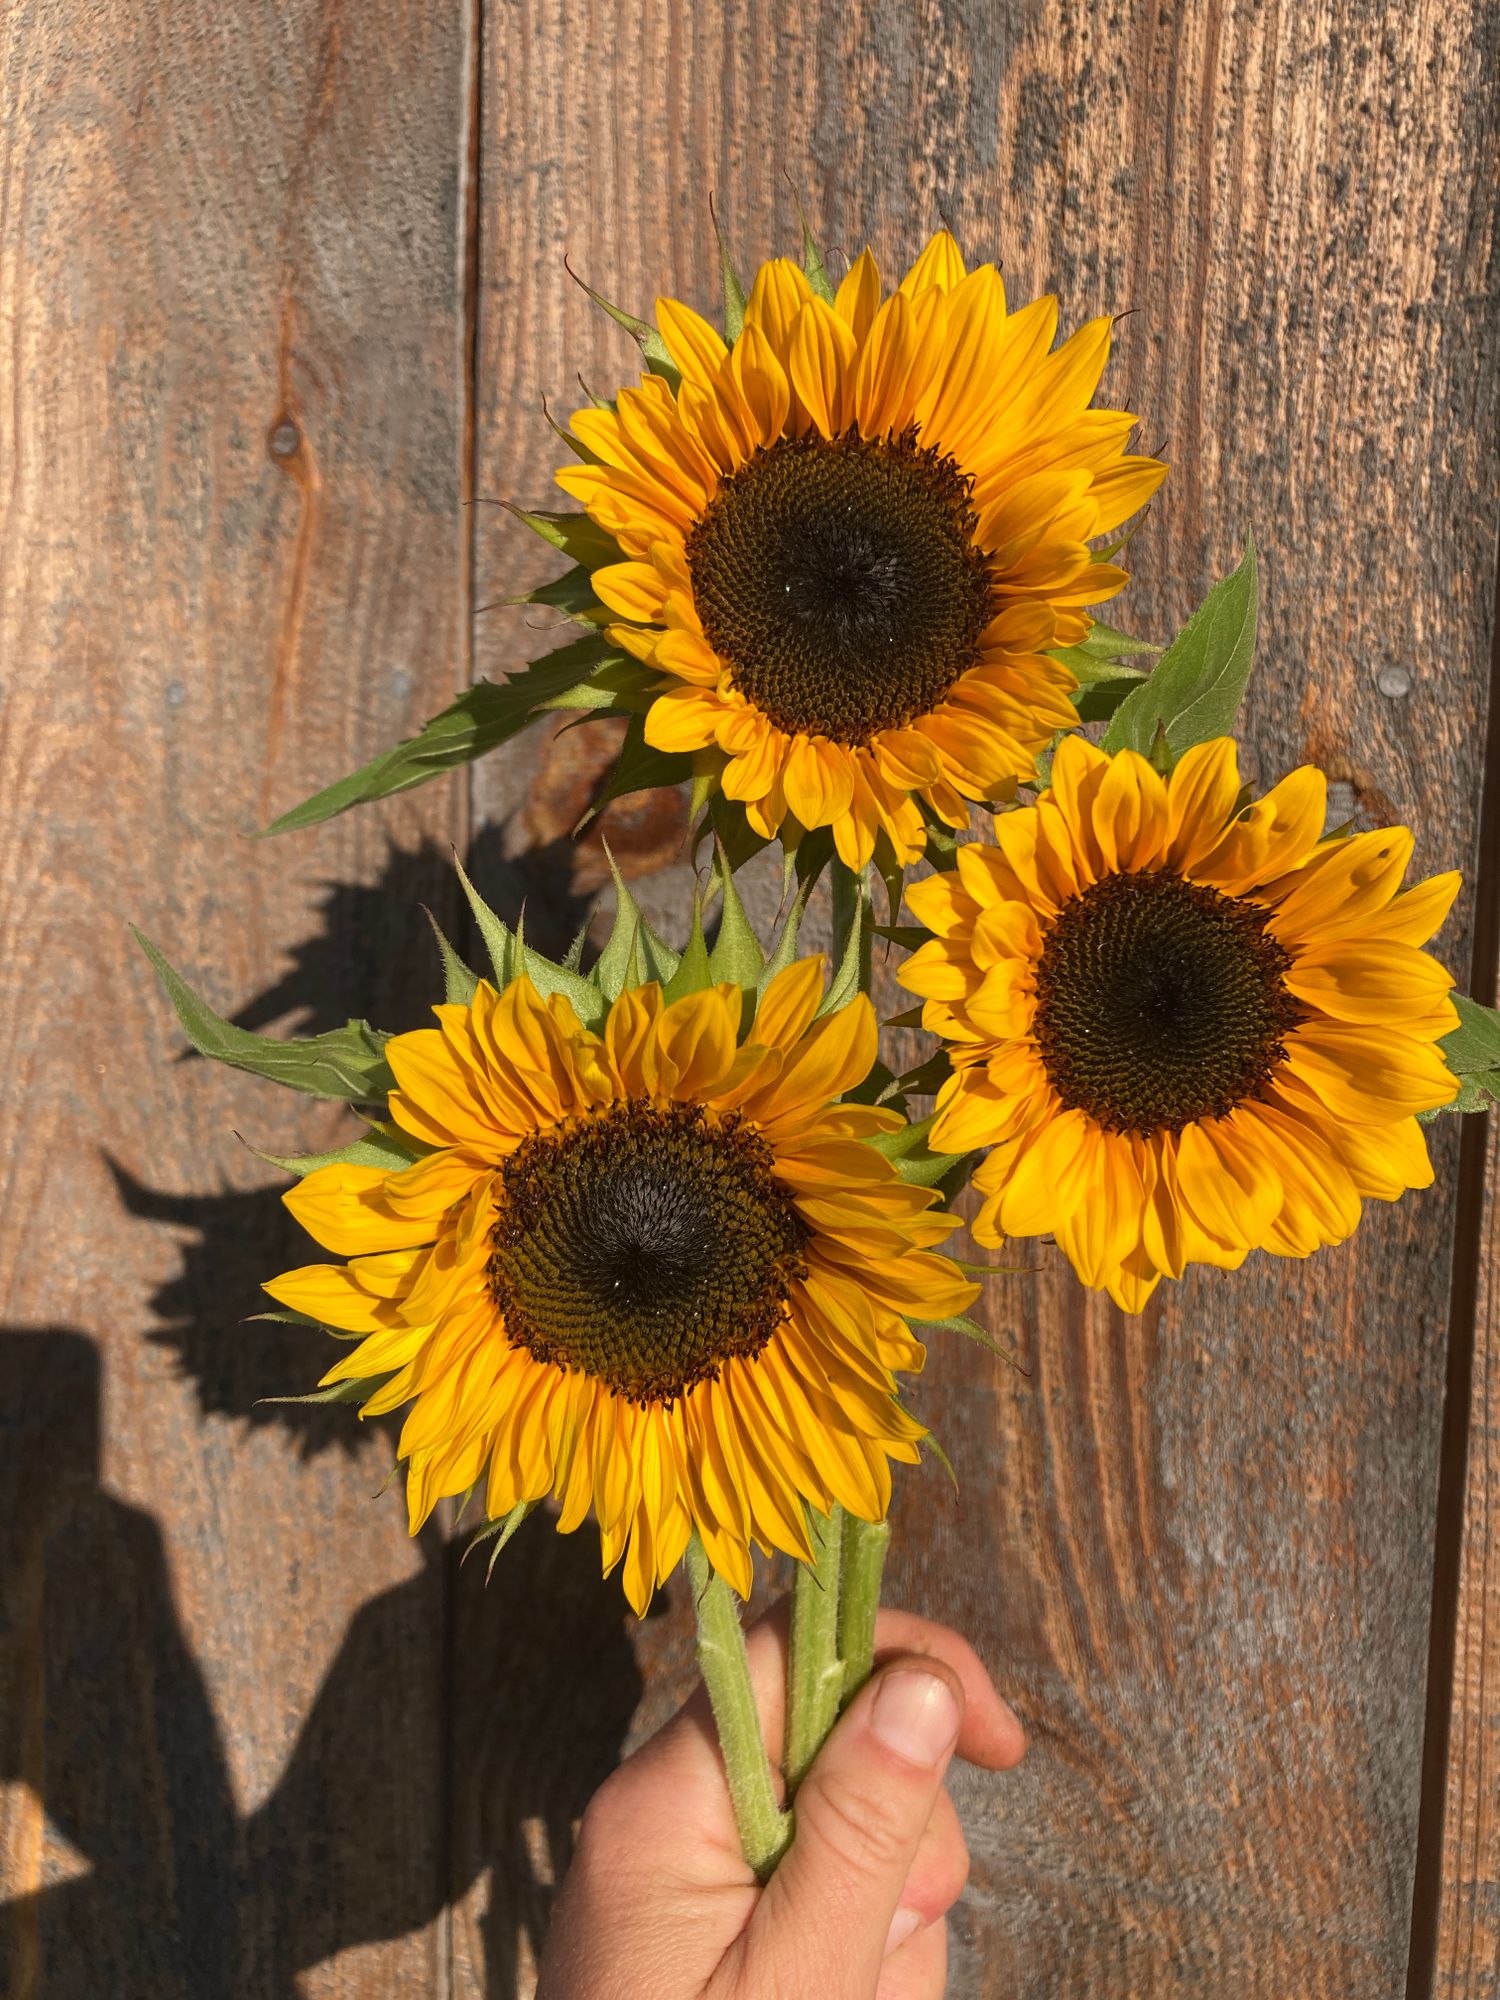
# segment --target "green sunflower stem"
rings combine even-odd
[[[843,1685],[843,1666],[838,1647],[841,1553],[845,1519],[843,1509],[835,1502],[827,1519],[809,1509],[808,1526],[815,1562],[797,1564],[791,1619],[786,1740],[784,1766],[789,1796],[793,1796],[837,1718]]]
[[[697,1656],[713,1712],[742,1850],[760,1880],[767,1880],[791,1840],[792,1816],[779,1807],[750,1677],[742,1623],[732,1590],[711,1566],[696,1532],[689,1542],[686,1559],[697,1619]]]
[[[842,1665],[840,1708],[848,1703],[869,1678],[873,1669],[875,1633],[884,1565],[891,1537],[889,1521],[869,1522],[850,1515],[844,1522],[838,1626],[838,1649]]]

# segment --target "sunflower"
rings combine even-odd
[[[867,1076],[875,1057],[876,1023],[867,997],[819,1019],[824,961],[809,957],[772,979],[741,1046],[741,987],[721,983],[666,1003],[656,983],[621,992],[597,1034],[584,1029],[565,995],[542,997],[527,977],[435,1010],[440,1026],[395,1037],[384,1050],[397,1083],[388,1105],[396,1129],[429,1151],[402,1169],[338,1164],[315,1171],[284,1199],[318,1242],[351,1262],[300,1268],[265,1287],[281,1303],[364,1339],[323,1380],[362,1385],[365,1416],[412,1404],[400,1438],[414,1534],[440,1498],[482,1487],[491,1520],[555,1492],[565,1532],[596,1512],[606,1572],[624,1557],[624,1590],[638,1613],[678,1562],[695,1527],[716,1569],[743,1595],[751,1582],[750,1543],[811,1559],[804,1504],[881,1520],[889,1502],[891,1460],[914,1462],[923,1429],[899,1405],[892,1371],[920,1369],[925,1354],[902,1315],[938,1318],[963,1307],[978,1289],[928,1249],[954,1226],[866,1140],[901,1124],[893,1112],[831,1101]]]
[[[675,392],[661,373],[572,418],[572,434],[591,460],[556,476],[628,558],[592,575],[614,642],[659,671],[645,739],[660,751],[718,752],[722,786],[761,836],[774,837],[788,817],[805,828],[830,826],[844,862],[862,867],[883,831],[902,866],[925,848],[923,804],[951,827],[967,824],[967,801],[1010,797],[1056,729],[1076,723],[1073,674],[1047,651],[1082,641],[1091,625],[1084,607],[1115,595],[1127,577],[1087,545],[1139,509],[1166,473],[1163,464],[1124,452],[1133,416],[1089,406],[1109,353],[1111,320],[1092,321],[1053,351],[1058,306],[1048,297],[1008,314],[1001,275],[989,264],[968,273],[952,236],[938,233],[890,297],[867,249],[828,300],[785,258],[760,269],[732,344],[682,302],[658,300],[659,335],[681,379]]]
[[[1325,778],[1303,766],[1243,812],[1235,743],[1224,738],[1190,749],[1165,781],[1134,751],[1109,756],[1075,735],[1058,748],[1050,789],[1035,806],[999,816],[993,845],[960,846],[957,871],[921,881],[907,891],[918,920],[936,935],[901,967],[901,983],[925,999],[924,1024],[949,1040],[955,1071],[941,1093],[932,1143],[953,1150],[993,1147],[974,1179],[985,1197],[974,1234],[990,1246],[1009,1236],[1054,1235],[1086,1284],[1105,1288],[1126,1311],[1138,1311],[1163,1275],[1178,1277],[1192,1260],[1234,1269],[1254,1247],[1298,1258],[1352,1234],[1365,1196],[1392,1199],[1433,1179],[1418,1114],[1450,1103],[1458,1088],[1434,1043],[1456,1025],[1449,973],[1419,948],[1441,924],[1460,882],[1454,873],[1401,889],[1414,841],[1405,827],[1324,840]]]

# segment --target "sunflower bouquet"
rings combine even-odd
[[[1252,798],[1232,739],[1255,648],[1257,570],[1254,546],[1165,650],[1094,617],[1126,585],[1125,542],[1167,467],[1129,450],[1135,416],[1093,403],[1111,346],[1108,317],[1058,339],[1054,299],[1011,308],[995,267],[970,269],[944,230],[890,291],[868,249],[834,286],[812,238],[743,285],[725,251],[721,324],[664,298],[652,325],[600,300],[640,345],[642,377],[572,416],[558,482],[573,510],[518,513],[568,564],[530,597],[576,623],[570,642],[496,684],[471,687],[421,731],[276,821],[287,832],[460,766],[558,713],[625,720],[605,799],[666,785],[690,790],[700,889],[678,945],[656,934],[617,873],[613,927],[597,957],[545,958],[461,877],[488,965],[478,973],[440,933],[437,1026],[389,1038],[361,1022],[298,1042],[269,1041],[225,1022],[146,944],[188,1037],[203,1053],[357,1109],[366,1130],[333,1153],[275,1161],[297,1179],[285,1202],[328,1258],[267,1281],[278,1313],[347,1344],[311,1395],[405,1417],[399,1443],[413,1533],[443,1500],[480,1513],[492,1563],[529,1512],[548,1503],[561,1533],[593,1521],[636,1613],[684,1562],[745,1856],[764,1877],[792,1838],[797,1782],[871,1663],[893,1469],[941,1448],[901,1400],[933,1337],[990,1335],[969,1316],[984,1268],[944,1253],[971,1180],[978,1245],[1051,1237],[1081,1279],[1132,1313],[1194,1261],[1233,1270],[1254,1250],[1299,1258],[1351,1235],[1366,1198],[1392,1199],[1432,1178],[1421,1122],[1500,1099],[1500,1027],[1425,950],[1459,888],[1453,873],[1408,885],[1410,831],[1329,829],[1324,777],[1304,767]],[[783,1794],[760,1739],[738,1615],[757,1549],[795,1562]],[[915,1067],[884,1062],[872,990],[877,942],[917,1005],[892,1021],[933,1041]],[[773,842],[784,857],[783,916],[774,937],[756,935],[735,872]],[[807,908],[827,884],[833,953],[798,953]]]

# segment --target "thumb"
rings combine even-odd
[[[816,1992],[828,2000],[870,2000],[876,1991],[890,1927],[955,1745],[963,1714],[963,1686],[950,1668],[930,1656],[908,1655],[885,1663],[841,1717],[795,1796],[795,1840],[760,1898],[745,1941],[748,1992]]]

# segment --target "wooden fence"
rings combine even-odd
[[[1054,288],[1070,319],[1128,307],[1108,385],[1175,469],[1136,546],[1129,622],[1164,637],[1255,531],[1267,581],[1249,760],[1260,779],[1314,757],[1360,824],[1412,818],[1426,871],[1460,865],[1472,884],[1442,945],[1482,998],[1493,973],[1497,879],[1484,798],[1497,517],[1497,13],[1479,1],[706,0],[233,0],[11,0],[0,12],[0,788],[3,803],[0,1439],[0,1985],[21,2000],[528,1993],[536,1940],[575,1814],[620,1750],[669,1713],[690,1675],[683,1592],[637,1626],[582,1535],[522,1534],[487,1589],[435,1531],[412,1544],[385,1477],[391,1433],[259,1399],[305,1386],[318,1360],[294,1329],[241,1324],[261,1278],[300,1259],[272,1174],[234,1135],[278,1151],[335,1143],[339,1116],[177,1054],[181,1044],[125,922],[139,920],[216,1002],[252,1025],[418,1024],[432,991],[421,902],[457,927],[448,847],[471,854],[491,899],[565,930],[598,886],[599,853],[565,838],[599,766],[583,735],[541,744],[305,836],[254,846],[243,835],[542,640],[519,611],[485,609],[547,571],[491,497],[545,504],[556,450],[539,405],[624,379],[635,357],[562,268],[629,304],[714,295],[709,191],[745,263],[793,245],[798,193],[830,253],[906,258],[942,216],[1023,295]],[[1134,1322],[1083,1294],[1056,1259],[994,1285],[987,1310],[1019,1366],[944,1347],[923,1402],[963,1481],[903,1485],[892,1591],[970,1632],[1027,1719],[1032,1754],[1013,1779],[958,1778],[975,1876],[954,1922],[952,1993],[965,1999],[1474,2000],[1500,1992],[1500,1345],[1494,1155],[1475,1121],[1439,1128],[1434,1189],[1371,1217],[1344,1250],[1185,1282]],[[644,892],[680,898],[679,808],[663,801],[616,826]]]

